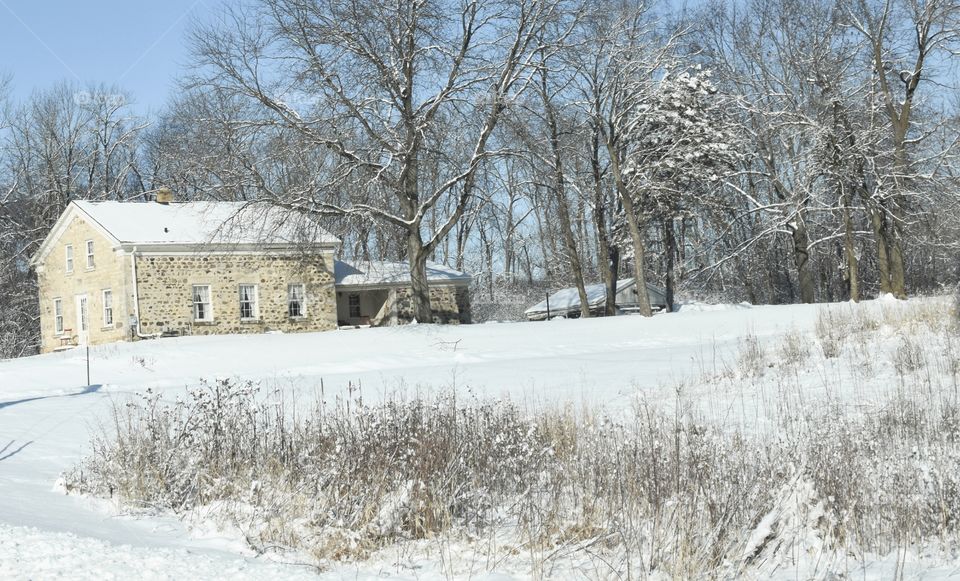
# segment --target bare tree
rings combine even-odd
[[[909,151],[922,136],[916,133],[913,118],[921,83],[930,77],[929,68],[938,55],[954,55],[960,46],[960,4],[954,0],[844,0],[842,4],[853,28],[861,34],[867,45],[867,63],[872,69],[872,79],[881,110],[888,122],[894,153],[894,169],[898,182],[887,192],[878,192],[871,200],[870,217],[878,247],[881,292],[889,292],[900,298],[906,298],[906,285],[903,240],[906,201],[904,197],[909,190],[912,172]],[[901,42],[902,38],[910,38],[909,42]]]
[[[540,158],[551,171],[551,184],[547,187],[552,190],[557,210],[557,228],[561,231],[566,261],[569,265],[573,280],[580,299],[580,316],[587,319],[590,315],[590,307],[585,285],[583,268],[581,263],[580,252],[574,232],[574,224],[571,218],[564,164],[565,153],[561,145],[560,124],[558,118],[556,89],[551,85],[549,71],[552,64],[544,58],[539,64],[540,78],[537,86],[543,109],[543,118],[549,150],[546,155]]]
[[[77,84],[61,83],[46,91],[37,91],[23,102],[5,107],[0,125],[0,290],[6,298],[0,308],[0,357],[32,353],[39,341],[39,314],[36,299],[36,278],[27,268],[28,260],[68,204],[75,199],[126,199],[139,189],[134,177],[140,133],[147,124],[132,114],[125,93],[115,88],[94,85],[84,90]]]
[[[491,157],[491,138],[511,95],[526,83],[542,26],[559,8],[554,1],[405,0],[389,5],[378,5],[352,0],[261,0],[252,7],[227,9],[224,20],[229,26],[199,28],[193,36],[194,52],[201,71],[193,86],[211,88],[257,102],[263,114],[249,122],[287,127],[301,134],[307,144],[329,151],[335,160],[302,191],[267,196],[274,202],[311,213],[366,217],[404,232],[412,277],[414,313],[418,320],[431,320],[425,265],[428,257],[459,222],[475,192],[476,170]],[[426,188],[421,170],[428,156],[441,157],[443,179]],[[448,197],[454,200],[434,231],[425,231],[427,215]],[[331,192],[346,187],[358,194],[342,204],[329,201]],[[471,145],[446,151],[451,135]],[[298,109],[293,103],[299,95],[312,103]]]
[[[652,311],[645,285],[647,281],[645,231],[648,225],[638,207],[635,192],[630,190],[625,164],[629,137],[627,128],[639,99],[642,95],[650,95],[658,73],[673,61],[678,35],[663,37],[655,33],[656,21],[651,18],[645,5],[631,3],[618,10],[609,5],[611,16],[606,25],[607,42],[598,44],[596,48],[603,52],[588,70],[587,88],[592,95],[589,109],[609,162],[609,171],[622,208],[622,214],[630,237],[635,280],[637,284],[639,311],[643,316],[651,316]]]

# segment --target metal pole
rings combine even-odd
[[[549,296],[550,296],[549,292],[545,292],[546,296],[547,316],[547,320],[551,319],[550,318],[550,307]]]
[[[87,384],[88,388],[91,384],[90,377],[90,365],[89,344],[86,347],[86,368]]]

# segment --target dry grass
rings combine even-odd
[[[816,542],[822,551],[886,553],[909,544],[955,539],[960,521],[960,415],[955,392],[957,366],[945,362],[958,354],[943,349],[953,330],[924,308],[824,311],[813,329],[823,358],[799,331],[790,331],[771,349],[751,335],[739,345],[737,374],[715,378],[718,386],[747,379],[801,390],[798,369],[859,359],[867,349],[882,360],[884,348],[901,385],[925,387],[878,401],[864,413],[851,413],[841,406],[812,406],[786,398],[780,404],[779,429],[751,434],[650,405],[639,405],[631,414],[610,416],[598,410],[522,409],[510,402],[480,399],[451,392],[431,398],[392,398],[372,406],[357,400],[294,402],[249,382],[219,381],[191,391],[185,401],[165,402],[153,393],[114,409],[113,422],[95,441],[92,455],[66,478],[71,490],[116,498],[122,505],[207,515],[240,529],[258,550],[292,549],[318,561],[366,558],[380,549],[419,539],[500,539],[491,565],[511,556],[527,556],[531,574],[548,575],[550,562],[581,556],[593,562],[591,576],[646,576],[654,572],[675,578],[735,577],[784,558],[785,547]],[[773,523],[768,536],[754,534]]]

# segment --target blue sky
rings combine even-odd
[[[46,88],[62,80],[115,84],[129,91],[137,103],[137,110],[144,112],[162,107],[173,89],[175,80],[183,71],[188,58],[186,35],[192,20],[210,18],[220,0],[163,0],[141,1],[104,0],[90,1],[68,0],[0,0],[0,61],[0,73],[13,75],[14,97],[26,97],[35,89]]]

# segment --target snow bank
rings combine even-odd
[[[868,411],[899,384],[891,354],[903,339],[886,328],[878,332],[886,343],[864,347],[847,340],[840,349],[851,358],[824,359],[817,347],[817,315],[823,305],[764,306],[691,304],[672,314],[653,317],[623,317],[563,321],[557,324],[517,323],[447,327],[428,325],[309,334],[185,337],[91,347],[91,374],[97,390],[85,389],[85,358],[80,350],[0,362],[0,578],[60,576],[107,578],[125,576],[133,571],[157,578],[245,576],[265,578],[311,575],[313,571],[245,558],[211,542],[195,538],[179,523],[166,518],[127,519],[51,490],[60,473],[83,458],[90,435],[114,403],[150,388],[173,400],[202,378],[226,377],[259,380],[271,387],[298,391],[306,399],[321,393],[329,399],[351,393],[371,402],[398,392],[410,396],[450,386],[534,406],[586,403],[616,413],[628,413],[637,402],[650,402],[667,411],[673,404],[734,429],[773,425],[771,419],[789,398],[815,411],[845,405]],[[733,376],[744,337],[751,337],[765,354],[764,365],[781,363],[780,341],[787,332],[812,345],[817,368],[798,374],[795,389],[787,393],[765,383],[762,374],[744,381]],[[878,556],[847,568],[867,578],[889,578],[894,568],[948,579],[960,563],[939,567],[924,555]],[[441,577],[445,557],[399,573],[420,578]],[[885,300],[859,306],[833,305],[834,309],[898,310],[908,302]],[[363,564],[363,575],[398,574],[391,565],[376,562]],[[860,356],[870,370],[865,382],[851,362]],[[707,375],[734,377],[722,384],[697,383]],[[357,575],[360,569],[340,567],[336,576]],[[390,527],[390,513],[382,515],[383,526]],[[791,577],[784,568],[772,575]],[[777,529],[772,516],[767,530]]]
[[[692,302],[690,303],[684,303],[676,307],[676,312],[692,313],[695,312],[711,312],[744,309],[748,309],[754,306],[746,301],[738,304],[714,304],[698,302]]]
[[[214,552],[201,553],[195,550],[140,547],[123,544],[115,544],[65,533],[52,533],[26,527],[14,527],[0,523],[0,578],[12,580],[45,579],[53,578],[102,580],[129,579],[133,576],[140,579],[221,579],[244,580],[281,579],[318,579],[316,570],[310,567],[296,566]],[[331,574],[328,578],[342,578]]]

